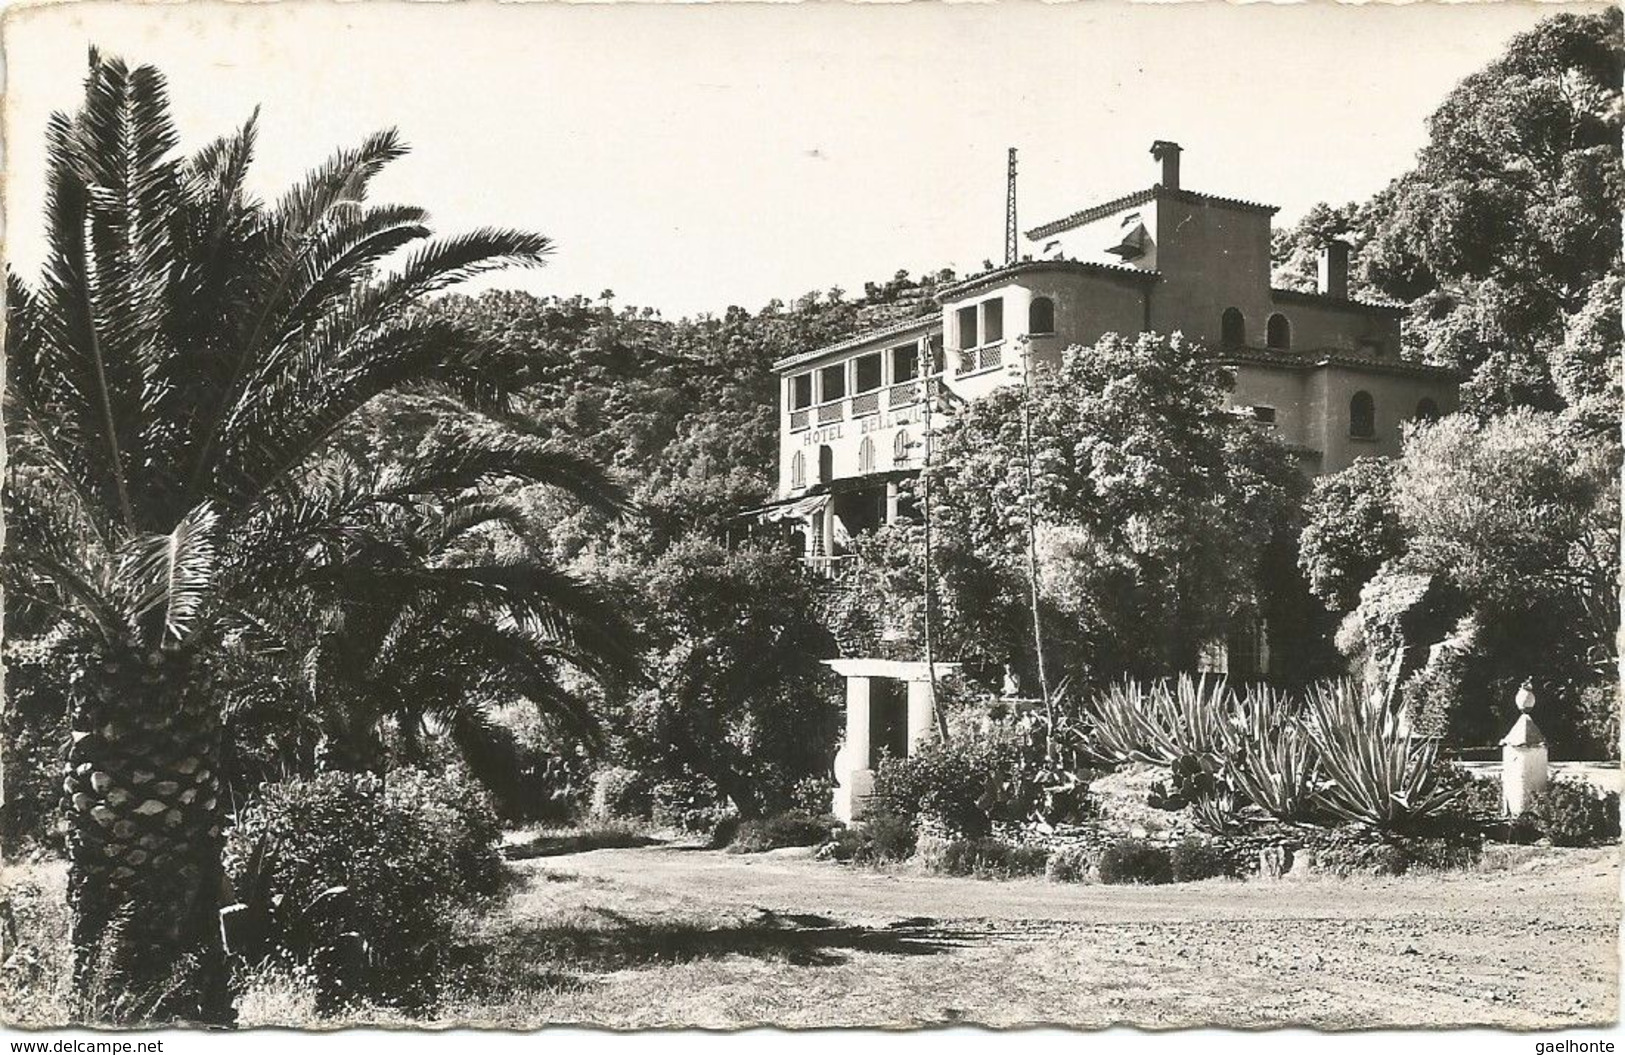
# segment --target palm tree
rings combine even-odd
[[[382,729],[393,725],[407,760],[422,760],[421,734],[432,726],[444,732],[475,776],[501,797],[512,797],[517,746],[489,719],[492,708],[524,701],[589,745],[600,741],[596,719],[561,679],[565,673],[609,683],[632,676],[634,634],[620,611],[591,586],[557,569],[533,535],[533,517],[516,497],[490,496],[465,487],[497,448],[503,474],[523,466],[525,481],[561,487],[602,514],[617,515],[625,509],[622,493],[591,463],[547,446],[536,447],[528,465],[518,452],[536,441],[519,436],[458,432],[458,439],[431,439],[401,460],[369,473],[348,457],[328,460],[323,537],[293,554],[298,566],[288,569],[307,601],[300,645],[279,649],[295,660],[302,689],[326,721],[320,731],[326,767],[384,768]]]
[[[221,715],[211,680],[217,644],[244,621],[242,598],[280,587],[331,511],[313,497],[313,465],[345,422],[378,395],[406,385],[426,386],[486,405],[501,405],[503,364],[456,322],[414,310],[430,293],[497,266],[541,263],[551,244],[541,235],[490,229],[432,242],[422,209],[367,202],[369,183],[406,149],[392,130],[336,154],[273,202],[258,202],[244,187],[256,140],[255,121],[181,159],[162,75],[91,53],[82,108],[53,117],[48,129],[48,255],[37,287],[7,275],[7,419],[14,464],[43,470],[10,474],[8,585],[77,627],[86,661],[69,689],[71,733],[64,784],[76,982],[112,994],[106,1016],[217,1022],[231,1019],[217,912],[222,882]],[[539,449],[490,446],[443,466],[442,485],[478,480]]]

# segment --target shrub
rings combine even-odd
[[[1560,780],[1553,782],[1532,797],[1527,809],[1527,815],[1534,828],[1547,837],[1555,846],[1584,846],[1617,839],[1620,833],[1619,797],[1617,793],[1602,794],[1583,782]]]
[[[1575,707],[1574,724],[1576,736],[1586,757],[1619,760],[1621,689],[1617,681],[1609,681],[1585,687],[1580,693]]]
[[[1220,848],[1209,842],[1189,837],[1176,845],[1170,853],[1170,869],[1173,882],[1189,882],[1224,876],[1229,873],[1229,862]]]
[[[824,842],[839,824],[833,817],[816,817],[801,813],[789,812],[762,819],[740,822],[729,846],[731,853],[753,853],[786,847],[814,846]]]
[[[650,820],[653,805],[653,790],[648,779],[637,771],[622,767],[608,767],[593,774],[592,810],[595,816],[605,819]]]
[[[456,911],[473,907],[497,890],[503,871],[494,846],[497,827],[494,813],[482,794],[463,778],[399,771],[384,779],[372,774],[326,773],[315,778],[262,786],[257,798],[241,811],[227,838],[225,864],[244,909],[234,944],[253,960],[272,959],[307,968],[316,975],[329,1011],[357,997],[415,1007],[431,1003],[447,963]]]
[[[1080,883],[1089,881],[1097,867],[1096,856],[1086,847],[1079,844],[1058,849],[1050,854],[1046,866],[1046,875],[1051,881],[1058,882]]]
[[[838,861],[873,865],[902,861],[913,855],[916,848],[916,835],[913,825],[908,819],[886,814],[869,814],[859,826],[843,828],[834,832],[828,844],[830,856]]]
[[[1355,874],[1386,875],[1400,875],[1408,870],[1410,858],[1403,846],[1392,840],[1376,840],[1360,837],[1360,833],[1341,835],[1313,848],[1316,867],[1329,874],[1343,876]]]
[[[1166,884],[1173,880],[1170,856],[1167,850],[1143,840],[1123,839],[1109,845],[1101,854],[1098,864],[1100,882],[1107,884]]]
[[[931,742],[907,758],[885,758],[876,769],[869,805],[875,812],[916,821],[924,819],[959,837],[985,837],[991,829],[991,819],[981,805],[992,762],[977,745],[956,741],[947,744]]]
[[[820,776],[807,776],[796,781],[790,789],[791,810],[812,816],[820,816],[828,813],[831,807],[834,783],[826,777]]]
[[[1041,847],[1010,844],[998,838],[986,838],[920,841],[920,855],[927,871],[954,876],[974,876],[978,878],[1006,878],[1043,874],[1049,854]]]
[[[708,781],[695,777],[680,777],[663,780],[654,785],[651,796],[653,803],[649,816],[656,825],[692,834],[707,834],[715,842],[725,845],[732,835],[733,829],[723,830],[729,823],[735,823],[736,810],[719,798]]]

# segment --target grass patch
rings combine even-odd
[[[568,828],[545,828],[522,833],[518,839],[502,845],[503,856],[511,861],[580,853],[601,849],[634,848],[658,844],[662,842],[637,826],[617,821],[606,821]]]

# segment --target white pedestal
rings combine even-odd
[[[1510,816],[1517,817],[1525,811],[1532,796],[1547,786],[1549,774],[1548,748],[1541,733],[1528,715],[1524,713],[1501,743],[1503,748],[1502,769],[1503,799]]]

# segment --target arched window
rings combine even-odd
[[[1221,343],[1227,347],[1238,347],[1246,343],[1245,318],[1238,309],[1232,307],[1225,310],[1221,319]]]
[[[907,466],[910,460],[910,438],[906,429],[899,429],[895,435],[893,447],[893,461],[894,467]]]
[[[1290,323],[1284,315],[1279,313],[1274,313],[1267,319],[1267,346],[1272,349],[1285,350],[1291,348],[1291,328]]]
[[[1433,399],[1424,397],[1417,404],[1414,417],[1418,420],[1426,422],[1432,422],[1438,420],[1440,413],[1438,405]]]
[[[792,456],[791,467],[791,483],[794,488],[801,488],[806,486],[806,460],[803,452],[798,451]]]
[[[1047,335],[1055,333],[1055,308],[1053,300],[1047,297],[1036,297],[1031,301],[1029,309],[1029,320],[1028,331],[1034,335]]]
[[[858,454],[858,470],[860,474],[872,473],[875,468],[875,454],[874,445],[871,437],[865,436],[861,441]]]
[[[1375,415],[1374,400],[1368,392],[1359,391],[1351,398],[1349,408],[1349,433],[1352,438],[1373,438],[1375,434]]]
[[[833,464],[833,449],[826,444],[819,447],[819,457],[818,474],[820,483],[829,483],[833,478],[834,473]]]

